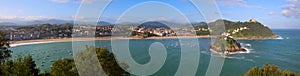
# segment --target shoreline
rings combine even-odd
[[[158,37],[150,37],[146,38],[132,37],[113,37],[107,36],[109,37],[91,37],[87,38],[87,37],[69,38],[64,38],[48,39],[42,39],[26,40],[14,41],[10,41],[10,46],[13,47],[14,47],[22,45],[28,45],[33,44],[48,43],[61,42],[78,41],[83,41],[100,40],[121,40],[128,39],[137,40],[156,39],[166,39],[183,38],[197,38],[208,39],[214,37],[212,36],[207,35],[203,36],[174,36]],[[234,38],[237,40],[257,40],[274,39],[282,39],[282,37],[278,36],[274,37],[264,38]]]
[[[64,38],[48,39],[42,39],[26,40],[14,41],[10,41],[10,46],[13,47],[19,46],[22,45],[27,45],[34,44],[47,43],[62,42],[78,41],[85,41],[100,40],[123,40],[128,39],[135,40],[139,40],[154,39],[165,39],[180,38],[211,38],[211,36],[175,36],[159,37],[150,37],[146,38],[132,37],[113,37],[107,36],[109,37],[86,37],[70,38]]]

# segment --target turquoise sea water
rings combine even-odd
[[[237,40],[246,45],[250,45],[252,46],[247,48],[252,50],[250,53],[239,54],[231,55],[225,58],[224,66],[220,75],[223,76],[241,76],[249,69],[254,66],[262,66],[266,63],[279,65],[280,69],[288,69],[296,72],[300,72],[300,34],[300,30],[273,30],[276,34],[282,36],[284,39],[277,39],[255,40]],[[177,70],[180,60],[180,56],[182,51],[179,45],[182,45],[178,41],[178,39],[149,39],[145,40],[130,40],[130,46],[129,46],[132,56],[138,63],[143,64],[147,63],[150,59],[148,52],[149,47],[152,43],[157,42],[163,43],[166,48],[167,46],[167,59],[163,67],[157,72],[153,75],[164,75],[162,76],[170,75],[174,75]],[[59,42],[55,43],[43,43],[41,44],[23,45],[10,48],[13,52],[13,57],[16,58],[18,54],[22,54],[24,56],[31,54],[36,62],[37,66],[43,70],[49,70],[52,63],[54,63],[50,61],[56,60],[62,58],[72,58],[72,42]],[[199,63],[197,72],[197,76],[201,75],[205,75],[210,60],[211,54],[209,50],[209,45],[210,39],[198,39],[200,46],[199,52],[201,52],[200,57],[200,61],[194,63]],[[109,40],[104,40],[100,41],[95,41],[97,47],[106,47],[110,48],[111,46]],[[192,46],[190,49],[194,49]]]

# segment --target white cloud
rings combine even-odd
[[[289,3],[283,6],[283,10],[281,11],[282,15],[286,16],[287,17],[300,17],[300,0],[287,0],[288,2]]]
[[[66,3],[70,1],[68,0],[51,0],[51,1],[59,3]]]
[[[269,12],[268,15],[274,15],[278,13],[275,12]]]
[[[217,4],[221,6],[234,7],[241,7],[250,8],[265,9],[265,8],[258,6],[250,5],[244,0],[216,0]]]
[[[1,20],[14,19],[18,18],[16,17],[18,16],[0,16],[0,20]]]
[[[18,13],[23,13],[24,11],[25,10],[19,9],[15,11]]]

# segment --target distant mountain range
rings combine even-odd
[[[11,26],[18,25],[16,23],[8,22],[0,22],[0,25],[3,26]]]
[[[72,23],[75,21],[71,20],[64,20],[54,19],[51,19],[47,20],[41,20],[27,21],[21,21],[7,22],[0,22],[0,25],[3,26],[18,26],[29,25],[44,24],[48,24],[46,23],[53,24],[59,24]]]
[[[54,24],[59,24],[72,23],[75,21],[71,20],[61,20],[55,19],[51,19],[49,20],[37,20],[26,23],[29,24],[47,24],[45,23]]]
[[[21,26],[30,25],[45,24],[63,24],[70,23],[74,23],[74,21],[72,20],[64,20],[54,19],[51,19],[47,20],[41,20],[27,21],[21,21],[7,22],[0,22],[0,25],[3,26]],[[96,24],[101,25],[111,25],[111,23],[103,21],[100,21]],[[90,24],[92,23],[86,22],[78,22],[76,23],[83,24]]]
[[[168,25],[165,24],[157,21],[148,21],[150,22],[146,22],[139,25],[139,27],[153,28],[161,28],[159,27],[169,28]]]
[[[45,24],[63,24],[70,23],[74,23],[74,20],[66,20],[54,19],[50,19],[48,20],[42,20],[26,21],[10,21],[12,22],[6,21],[0,22],[0,26],[23,26],[30,25]],[[165,21],[147,21],[150,22],[158,22],[169,25],[185,25],[185,24],[173,22]],[[99,25],[111,25],[115,23],[112,23],[104,21],[100,21],[96,24]],[[124,22],[120,23],[117,23],[122,25],[126,24],[124,25],[129,24],[137,24],[139,23],[129,22]],[[81,21],[75,23],[82,24],[93,24],[90,22],[79,22]]]
[[[100,21],[96,24],[99,25],[113,25],[111,23],[103,21]]]

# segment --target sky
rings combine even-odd
[[[188,0],[112,0],[110,4],[106,7],[100,17],[92,14],[93,13],[99,13],[99,8],[102,6],[96,6],[96,4],[101,4],[110,1],[110,0],[0,0],[0,22],[10,22],[25,21],[44,20],[53,19],[68,20],[72,20],[76,17],[78,20],[87,21],[93,21],[98,18],[102,21],[106,21],[112,23],[118,22],[118,20],[123,20],[123,22],[139,22],[144,21],[159,20],[173,22],[177,23],[186,22],[186,19],[191,22],[198,22],[207,21],[201,12],[205,11],[207,10],[200,9],[200,11]],[[265,25],[271,28],[276,29],[300,29],[300,0],[215,0],[216,6],[221,18],[233,21],[247,21],[253,18]],[[88,9],[84,11],[87,15],[81,16],[76,16],[80,7],[91,5]],[[202,7],[208,7],[204,4],[199,6]],[[90,13],[92,15],[88,15]],[[180,15],[186,16],[184,17]]]

